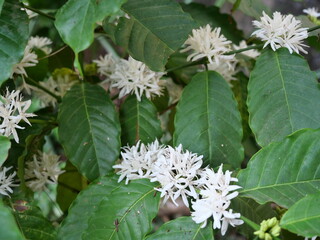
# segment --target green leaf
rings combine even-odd
[[[1,199],[0,200],[0,231],[1,239],[12,240],[23,240],[25,239],[22,235],[19,229],[12,213],[3,203]]]
[[[96,85],[92,85],[86,83],[73,86],[63,98],[58,117],[59,125],[59,136],[63,147],[68,158],[78,169],[81,173],[91,181],[107,173],[112,170],[112,166],[119,156],[120,146],[120,126],[117,114],[114,105],[107,94],[104,89]]]
[[[5,161],[7,159],[9,150],[11,146],[11,142],[10,141],[7,137],[3,136],[0,136],[0,168]]]
[[[320,236],[320,207],[319,209],[320,203],[320,193],[318,189],[318,192],[314,194],[309,195],[303,198],[292,206],[289,209],[282,218],[280,223],[281,227],[302,236],[310,238],[316,236]]]
[[[280,142],[273,143],[262,149],[252,157],[246,169],[240,171],[238,176],[239,184],[244,188],[240,190],[241,196],[253,198],[260,203],[272,201],[281,206],[287,208],[294,204],[295,202],[309,194],[319,191],[320,187],[320,167],[319,163],[320,149],[320,130],[305,129],[297,132],[291,135]]]
[[[241,11],[247,15],[256,18],[256,19],[261,17],[259,16],[262,16],[262,12],[264,11],[268,14],[270,14],[271,11],[270,8],[265,5],[262,0],[241,0],[241,2],[238,8]],[[231,3],[235,4],[237,0],[227,0]]]
[[[225,14],[220,13],[220,8],[213,6],[206,7],[205,5],[197,3],[192,3],[190,4],[181,4],[184,11],[189,13],[193,18],[200,26],[204,26],[210,24],[212,28],[221,27],[221,33],[228,39],[235,43],[239,43],[243,39],[243,35],[241,31],[237,29],[237,25],[231,15]]]
[[[112,0],[114,1],[106,0],[70,0],[59,9],[56,15],[55,25],[63,41],[69,45],[73,49],[76,54],[85,49],[93,42],[94,37],[94,33],[95,23],[103,20],[103,18],[108,16],[119,11],[121,5],[127,0]]]
[[[13,204],[15,211],[15,215],[18,223],[26,239],[49,240],[56,240],[56,231],[53,226],[51,222],[46,219],[39,208],[23,200],[16,200]]]
[[[185,88],[177,108],[177,112],[175,118],[175,130],[173,138],[174,145],[182,144],[184,148],[196,153],[204,155],[204,164],[209,164],[214,167],[221,163],[228,163],[235,167],[239,167],[243,159],[243,148],[241,144],[242,136],[242,130],[240,114],[232,92],[227,82],[216,72],[209,71],[200,73],[194,76],[192,80]]]
[[[264,146],[271,142],[280,140],[299,129],[306,128],[320,128],[320,91],[315,75],[310,69],[306,61],[301,56],[294,54],[290,54],[287,49],[280,49],[275,52],[270,49],[263,52],[261,56],[259,57],[251,74],[248,86],[248,101],[249,121],[251,128],[255,135],[259,145]]]
[[[144,143],[149,143],[153,141],[157,138],[160,138],[162,134],[162,130],[161,128],[160,121],[157,116],[157,111],[155,107],[152,102],[145,97],[142,98],[140,102],[137,100],[135,95],[130,95],[126,100],[121,107],[120,112],[120,116],[122,131],[122,145],[134,145],[139,140]]]
[[[4,0],[0,0],[0,15],[1,13],[4,2]]]
[[[143,62],[150,67],[153,71],[163,71],[168,58],[171,54],[181,47],[188,37],[188,35],[197,25],[189,14],[183,12],[179,4],[174,1],[168,0],[131,0],[122,6],[122,8],[130,17],[130,19],[125,18],[121,18],[116,30],[115,35],[116,43],[126,48],[131,56],[136,59]]]
[[[205,228],[201,228],[201,224],[197,224],[193,221],[191,217],[180,217],[176,219],[168,222],[164,224],[154,233],[146,237],[145,240],[209,240],[213,240],[214,236],[212,226],[213,225],[209,223]]]
[[[124,182],[118,183],[118,176],[106,176],[91,184],[87,189],[80,193],[70,208],[68,216],[63,222],[58,235],[58,239],[65,240],[71,240],[88,239],[92,240],[109,239],[142,239],[150,231],[152,219],[157,215],[160,195],[155,193],[154,187],[157,186],[145,179],[132,181],[126,186]]]
[[[14,64],[18,63],[24,55],[24,51],[29,35],[28,18],[25,12],[20,10],[21,6],[18,1],[14,0],[6,0],[3,5],[0,17],[1,24],[0,33],[0,85],[7,79],[10,77],[12,69]]]

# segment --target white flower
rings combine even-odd
[[[36,37],[31,37],[28,42],[28,45],[31,49],[36,48],[37,48],[43,51],[44,53],[49,54],[51,53],[52,49],[49,47],[48,46],[52,44],[52,42],[49,38],[45,37],[34,36]]]
[[[320,12],[318,12],[318,9],[314,7],[312,8],[308,8],[303,10],[303,12],[307,14],[308,16],[316,18],[320,17]]]
[[[227,82],[229,82],[237,79],[233,76],[237,73],[236,64],[237,66],[237,62],[235,59],[232,61],[227,61],[223,60],[218,64],[214,62],[210,64],[207,65],[209,70],[218,72]]]
[[[195,181],[200,168],[202,164],[202,160],[203,156],[199,156],[186,150],[184,153],[181,143],[178,147],[174,148],[170,146],[166,148],[163,154],[153,166],[151,177],[151,181],[158,181],[162,187],[155,189],[161,192],[161,197],[165,197],[163,204],[169,198],[172,200],[174,204],[178,205],[175,200],[181,196],[184,204],[188,207],[189,206],[187,196],[190,196],[197,200],[198,196],[195,189]]]
[[[158,140],[155,140],[153,143],[146,145],[139,141],[135,146],[129,147],[128,146],[123,148],[123,152],[121,152],[122,159],[121,163],[113,166],[113,168],[119,169],[121,170],[116,173],[120,175],[118,182],[119,182],[126,178],[126,184],[128,184],[129,180],[145,178],[150,178],[152,167],[155,162],[163,152],[163,146],[159,144]]]
[[[151,98],[153,94],[160,96],[162,93],[162,83],[160,79],[165,73],[152,71],[143,63],[135,60],[130,56],[128,60],[121,59],[117,64],[114,71],[110,77],[111,81],[111,88],[115,87],[116,88],[120,89],[119,98],[121,98],[126,95],[130,93],[134,93],[139,101],[141,101],[141,97],[144,92],[147,98]]]
[[[45,184],[52,184],[57,183],[57,177],[65,171],[60,170],[59,156],[54,154],[49,153],[49,154],[39,151],[38,154],[33,156],[33,161],[27,162],[27,167],[25,170],[25,179],[30,181],[26,181],[26,185],[35,192],[36,191],[41,191],[45,189]]]
[[[36,65],[38,63],[37,56],[34,52],[33,54],[31,47],[27,45],[24,51],[24,55],[22,60],[18,63],[14,65],[12,70],[10,78],[14,77],[13,76],[13,74],[18,74],[23,76],[27,76],[27,74],[25,70],[26,67],[32,67]]]
[[[7,88],[6,96],[1,96],[0,107],[0,118],[2,121],[0,125],[0,134],[8,137],[12,135],[17,143],[19,142],[19,138],[15,128],[22,129],[24,128],[18,125],[21,120],[22,120],[28,124],[31,125],[27,118],[35,116],[37,115],[30,113],[26,113],[31,104],[31,100],[26,101],[22,101],[22,97],[19,90],[10,92]]]
[[[260,52],[254,49],[252,49],[250,50],[244,51],[239,54],[241,54],[254,59],[258,57],[260,54]],[[236,50],[243,49],[248,47],[247,43],[245,43],[247,42],[243,40],[238,44],[240,45],[235,45],[234,43],[233,48]]]
[[[98,60],[93,60],[93,62],[97,64],[98,69],[98,73],[101,75],[107,77],[108,79],[115,70],[116,66],[116,61],[111,54],[106,54],[104,57],[100,56]]]
[[[7,168],[5,167],[4,166],[0,172],[0,194],[7,196],[9,196],[9,194],[13,193],[12,187],[18,186],[19,185],[12,183],[14,182],[14,178],[16,174],[16,172],[14,172],[11,174],[7,176],[6,175],[7,171],[9,171],[12,167]]]
[[[231,41],[227,40],[224,35],[220,34],[222,28],[215,28],[213,31],[209,23],[206,27],[192,30],[192,35],[186,40],[185,45],[189,45],[180,52],[194,51],[188,56],[187,60],[190,61],[190,60],[195,61],[202,58],[206,57],[212,65],[213,61],[218,65],[221,60],[233,59],[235,55],[222,55],[231,50]]]
[[[270,44],[271,48],[275,51],[281,47],[286,47],[290,53],[296,52],[297,54],[300,51],[304,53],[308,53],[302,48],[308,46],[301,42],[308,37],[307,28],[301,28],[301,21],[295,19],[293,15],[282,15],[278,12],[273,12],[273,20],[263,11],[263,17],[260,18],[260,21],[253,21],[253,25],[259,29],[252,33],[252,35],[257,37],[264,41],[265,41],[264,48]]]
[[[222,235],[224,235],[226,231],[229,223],[231,226],[243,224],[243,221],[238,219],[241,215],[238,213],[232,213],[232,209],[228,209],[231,203],[231,199],[235,198],[239,194],[235,190],[239,189],[240,187],[236,185],[230,185],[230,182],[236,182],[238,179],[231,177],[231,171],[222,172],[222,164],[217,172],[215,172],[208,168],[206,168],[200,172],[200,178],[197,180],[195,182],[200,190],[200,198],[193,202],[192,203],[192,207],[195,211],[191,213],[193,220],[197,223],[203,223],[201,227],[205,227],[208,218],[213,217],[213,228],[216,229],[216,228],[221,229]]]

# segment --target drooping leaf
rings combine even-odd
[[[308,194],[311,194],[320,190],[320,167],[319,163],[320,145],[320,130],[304,129],[291,135],[280,142],[273,143],[262,149],[252,157],[246,169],[240,171],[238,176],[239,184],[244,188],[239,190],[242,196],[253,198],[260,203],[273,202],[283,207],[288,208],[300,199],[304,197]]]
[[[320,202],[320,190],[317,193],[309,195],[303,198],[292,206],[289,209],[282,218],[280,223],[281,227],[302,236],[310,238],[316,236],[320,236],[320,208],[319,210]]]
[[[94,33],[95,23],[103,20],[103,18],[108,16],[119,11],[121,5],[127,0],[98,0],[100,1],[92,0],[70,0],[61,7],[58,11],[56,15],[55,25],[59,32],[63,41],[69,45],[73,49],[75,53],[79,53],[81,51],[86,49],[93,41],[94,37]]]
[[[209,240],[214,240],[214,236],[212,226],[210,223],[205,228],[201,228],[201,224],[197,224],[193,221],[191,217],[180,217],[176,219],[168,222],[164,224],[154,233],[146,237],[145,240],[206,240],[211,239]]]
[[[120,110],[120,116],[122,131],[122,145],[133,145],[139,140],[144,143],[149,143],[153,141],[157,138],[159,139],[162,135],[162,131],[160,121],[157,116],[157,111],[155,107],[152,102],[145,97],[143,97],[139,103],[135,95],[130,95],[123,104]]]
[[[25,239],[19,229],[12,213],[3,203],[1,199],[0,201],[0,235],[2,239],[15,240],[23,240]]]
[[[156,185],[145,179],[132,181],[126,186],[124,182],[118,183],[118,176],[106,176],[91,184],[87,189],[80,193],[70,208],[68,216],[63,222],[58,235],[58,239],[64,240],[69,240],[88,239],[92,240],[109,239],[142,239],[150,231],[152,219],[157,215],[160,196],[156,194],[154,188]]]
[[[11,142],[10,141],[7,137],[3,136],[0,136],[0,168],[5,161],[7,159],[9,150],[11,146]]]
[[[131,56],[136,59],[143,62],[155,71],[163,71],[168,58],[175,51],[185,42],[189,34],[193,28],[197,27],[197,25],[189,14],[183,12],[179,4],[174,1],[166,0],[131,0],[122,6],[122,8],[130,17],[130,19],[125,18],[121,18],[116,30],[115,35],[116,43],[126,48]]]
[[[20,10],[21,6],[18,1],[14,0],[6,0],[3,5],[0,17],[1,24],[0,33],[0,85],[7,79],[10,77],[13,65],[19,62],[24,55],[24,51],[29,35],[28,18],[25,12]]]
[[[196,153],[203,155],[205,164],[209,164],[214,167],[221,163],[228,163],[235,167],[239,167],[243,159],[243,148],[241,144],[242,136],[242,130],[240,114],[232,92],[227,82],[216,72],[209,71],[200,73],[194,76],[192,80],[185,88],[177,108],[177,112],[175,118],[175,130],[173,140],[175,145],[182,144],[184,148]]]
[[[204,26],[210,24],[212,28],[221,27],[221,33],[228,39],[232,41],[237,44],[243,39],[242,35],[243,35],[241,31],[237,29],[237,25],[234,19],[229,15],[220,13],[219,7],[212,6],[206,7],[205,5],[197,3],[193,3],[189,4],[181,4],[184,11],[189,13],[193,18],[200,26]]]
[[[56,231],[51,222],[46,219],[43,215],[41,211],[38,207],[34,206],[30,203],[23,200],[16,200],[13,204],[15,211],[15,215],[21,229],[26,239],[49,240],[56,240]]]
[[[255,135],[259,145],[264,146],[271,142],[280,140],[297,130],[304,128],[320,128],[320,90],[315,75],[310,69],[307,63],[302,57],[295,54],[290,54],[287,49],[280,49],[275,52],[271,50],[264,51],[257,61],[254,69],[251,74],[248,86],[248,106],[250,126]]]
[[[241,11],[247,15],[253,17],[257,19],[261,16],[263,11],[267,13],[268,14],[271,12],[269,7],[264,4],[262,0],[241,0],[240,4],[238,8]],[[227,0],[231,3],[235,4],[237,0]]]
[[[112,170],[112,166],[118,157],[120,149],[120,126],[117,114],[114,106],[107,93],[101,87],[85,83],[73,86],[64,97],[61,104],[58,118],[59,124],[59,136],[67,157],[79,169],[77,170],[90,180],[93,180],[107,173]]]

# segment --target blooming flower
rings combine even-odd
[[[52,49],[49,47],[48,46],[52,44],[52,42],[49,38],[45,37],[34,36],[36,37],[31,37],[28,42],[28,45],[31,49],[36,48],[37,48],[43,51],[44,53],[49,54],[51,53]]]
[[[116,173],[120,175],[118,182],[119,182],[126,178],[126,184],[128,184],[129,180],[145,178],[150,178],[152,167],[153,164],[157,161],[158,157],[162,154],[163,150],[163,146],[159,144],[158,140],[155,140],[153,143],[146,145],[139,141],[135,146],[129,147],[128,146],[123,148],[123,152],[121,152],[122,159],[121,163],[113,166],[113,168],[119,169],[121,170]]]
[[[210,64],[207,65],[209,70],[218,72],[227,82],[229,82],[237,79],[233,76],[237,73],[236,64],[237,66],[237,62],[235,59],[232,61],[228,61],[228,63],[224,60],[219,63],[221,64],[218,64],[214,62]]]
[[[25,128],[18,125],[21,120],[22,120],[28,124],[31,125],[27,118],[35,116],[37,115],[30,113],[26,113],[31,104],[31,100],[26,101],[22,101],[22,97],[19,90],[10,92],[7,88],[6,96],[1,96],[0,107],[0,118],[2,121],[0,125],[0,134],[8,137],[12,135],[17,143],[19,142],[19,138],[17,133],[16,128],[21,129]]]
[[[109,78],[115,70],[116,66],[116,61],[111,54],[108,54],[103,57],[101,55],[98,60],[93,60],[93,62],[97,64],[98,69],[98,73],[101,75],[106,77]],[[107,80],[109,80],[108,78]]]
[[[14,77],[13,76],[13,74],[18,74],[23,76],[27,76],[27,74],[25,70],[26,67],[30,67],[34,66],[38,63],[37,56],[33,51],[32,53],[32,48],[28,45],[27,45],[24,51],[24,55],[21,61],[13,66],[13,67],[10,78]]]
[[[144,92],[147,98],[151,98],[153,94],[160,96],[162,93],[162,83],[160,79],[164,74],[163,72],[156,72],[152,71],[143,63],[135,60],[131,57],[127,60],[121,59],[116,65],[114,72],[110,75],[111,83],[111,88],[115,87],[120,89],[119,98],[121,98],[126,95],[130,93],[134,93],[139,101],[141,101],[141,97]]]
[[[308,53],[302,48],[308,45],[302,44],[302,40],[306,39],[308,36],[307,28],[301,28],[301,21],[295,19],[293,15],[283,15],[278,12],[273,12],[273,18],[271,18],[263,11],[263,15],[260,19],[260,21],[253,21],[253,25],[259,29],[253,32],[252,35],[257,37],[264,41],[265,41],[264,48],[270,44],[271,48],[275,51],[281,47],[286,47],[290,53],[296,52],[297,54],[300,51],[304,53]]]
[[[187,60],[190,61],[190,60],[195,61],[204,57],[208,58],[211,65],[214,61],[218,66],[221,60],[233,59],[235,55],[222,55],[231,50],[231,41],[227,40],[224,35],[220,34],[222,28],[215,28],[213,31],[211,27],[208,23],[205,28],[201,27],[192,31],[192,35],[186,40],[185,45],[189,45],[180,52],[194,51],[188,56]]]
[[[320,12],[318,12],[318,9],[314,7],[312,8],[308,8],[303,10],[303,12],[307,14],[308,16],[316,18],[320,17]]]
[[[36,191],[41,191],[45,189],[45,184],[52,184],[57,183],[57,177],[65,171],[60,170],[59,163],[59,156],[54,154],[49,153],[49,154],[39,151],[38,154],[33,156],[33,161],[27,162],[27,167],[25,170],[25,179],[30,181],[26,181],[26,185],[35,192]]]
[[[258,57],[260,54],[260,52],[254,49],[250,49],[252,50],[249,50],[241,52],[241,54],[254,59]],[[247,48],[248,46],[246,42],[247,41],[242,40],[239,44],[240,45],[235,45],[234,43],[233,47],[235,51],[236,50]]]
[[[12,183],[14,182],[14,178],[16,174],[16,172],[14,172],[11,174],[7,176],[6,175],[7,171],[9,171],[12,167],[7,168],[5,167],[4,166],[0,172],[0,194],[7,196],[9,196],[9,193],[13,193],[12,187],[18,186],[19,185]]]
[[[239,213],[232,213],[232,209],[228,209],[231,203],[231,199],[235,198],[239,194],[235,190],[239,189],[240,187],[236,185],[230,185],[230,182],[237,182],[236,178],[231,177],[231,171],[222,172],[222,164],[217,172],[215,172],[209,168],[205,168],[200,174],[200,178],[196,182],[197,186],[200,190],[200,198],[193,202],[192,203],[192,207],[194,210],[191,215],[193,220],[197,223],[202,223],[202,227],[206,227],[207,219],[211,217],[213,218],[213,228],[216,229],[216,228],[220,229],[223,236],[226,231],[229,224],[233,226],[242,224],[244,222],[239,219],[240,215]]]

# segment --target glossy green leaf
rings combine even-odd
[[[0,235],[1,239],[12,240],[23,240],[25,239],[19,229],[12,213],[3,203],[1,199],[0,201]]]
[[[85,83],[73,86],[64,97],[61,104],[58,118],[59,124],[59,135],[61,143],[69,160],[75,165],[82,174],[90,180],[93,180],[107,173],[112,170],[112,166],[119,156],[120,146],[120,125],[114,105],[105,90],[99,86]]]
[[[125,18],[121,18],[116,30],[115,35],[116,43],[126,48],[131,56],[136,59],[145,63],[154,71],[163,71],[168,58],[171,54],[181,47],[188,37],[188,35],[197,25],[189,14],[183,12],[181,8],[177,2],[169,0],[131,0],[122,6],[122,8],[130,17],[130,19]]]
[[[241,31],[237,29],[237,25],[234,19],[229,15],[220,13],[220,8],[213,6],[206,7],[205,5],[197,3],[193,3],[189,4],[181,4],[184,11],[189,13],[193,18],[200,26],[204,26],[210,24],[212,28],[221,27],[221,33],[228,39],[235,43],[239,43],[243,39],[243,35]]]
[[[16,219],[26,239],[47,240],[56,240],[56,231],[51,222],[46,219],[39,208],[23,200],[16,200],[13,204],[15,212]]]
[[[239,167],[243,159],[243,148],[241,144],[242,136],[242,130],[240,114],[237,105],[236,101],[230,88],[227,82],[216,72],[209,71],[200,73],[194,76],[192,80],[185,88],[177,108],[175,119],[174,145],[182,144],[184,148],[199,154],[204,155],[204,159],[205,165],[209,164],[214,167],[221,163],[226,163],[230,164],[234,167]]]
[[[242,196],[253,198],[260,203],[273,202],[283,207],[288,208],[300,199],[309,194],[316,192],[320,190],[320,167],[319,163],[320,147],[320,130],[314,130],[308,129],[306,130],[301,130],[291,135],[280,142],[273,143],[262,149],[256,154],[250,160],[246,169],[240,171],[238,176],[239,184],[244,188],[239,190]]]
[[[241,0],[240,4],[238,8],[241,11],[247,15],[253,17],[257,19],[261,17],[263,11],[269,14],[271,12],[269,7],[268,7],[264,4],[263,0]],[[228,0],[229,2],[234,4],[238,0]]]
[[[7,138],[9,137],[1,136],[0,137],[0,168],[5,161],[7,159],[9,150],[11,146],[11,143],[9,139]]]
[[[146,237],[145,240],[210,240],[214,240],[214,235],[212,227],[212,224],[208,224],[205,228],[201,228],[201,224],[197,224],[193,221],[191,217],[180,217],[176,219],[168,222],[164,224],[154,233]]]
[[[270,49],[263,52],[261,56],[259,57],[251,74],[248,86],[248,106],[250,126],[255,135],[259,145],[264,146],[271,142],[280,140],[297,130],[304,128],[320,128],[320,90],[315,75],[310,69],[306,61],[302,57],[295,54],[290,54],[287,49],[281,49],[275,52]]]
[[[320,236],[320,210],[319,205],[320,207],[320,192],[318,191],[317,193],[306,196],[296,203],[286,212],[282,218],[280,223],[281,227],[302,236],[310,238],[316,236]]]
[[[86,49],[93,41],[94,37],[94,33],[95,23],[103,20],[103,18],[108,16],[119,11],[121,5],[127,0],[112,0],[114,1],[106,0],[70,0],[59,9],[56,15],[55,25],[62,39],[66,43],[77,53],[81,51]]]
[[[118,176],[106,176],[93,183],[85,190],[81,192],[70,208],[68,216],[63,222],[58,235],[58,239],[63,240],[72,240],[87,239],[94,240],[107,239],[111,240],[116,239],[142,239],[151,230],[152,220],[157,215],[160,196],[154,191],[155,184],[145,179],[132,181],[126,186],[124,182],[118,183]]]
[[[0,85],[7,79],[10,77],[13,65],[19,62],[24,55],[24,51],[29,35],[28,18],[25,12],[20,10],[21,6],[18,1],[14,0],[6,0],[3,5],[0,17],[1,24],[0,33]]]
[[[162,135],[162,131],[160,121],[157,116],[157,111],[155,107],[151,101],[144,97],[142,98],[140,102],[137,100],[135,95],[130,95],[126,100],[121,107],[120,112],[120,116],[122,131],[122,145],[133,145],[139,140],[144,143],[149,143],[153,141],[157,138],[159,139]]]

